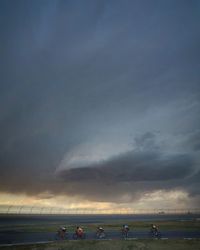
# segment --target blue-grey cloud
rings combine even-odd
[[[191,158],[187,155],[163,156],[159,154],[146,152],[144,153],[136,153],[132,151],[113,158],[106,161],[99,162],[90,166],[83,166],[79,168],[74,168],[67,170],[63,170],[61,173],[66,180],[73,181],[87,181],[91,180],[93,182],[100,180],[100,182],[119,182],[154,181],[164,181],[176,179],[182,179],[186,177],[192,173],[194,164]]]
[[[112,200],[123,199],[123,197],[128,195],[129,199],[134,199],[140,197],[146,192],[161,190],[184,190],[194,194],[191,189],[190,182],[192,181],[196,189],[199,185],[199,183],[194,183],[193,179],[197,180],[196,173],[196,168],[192,158],[190,155],[164,155],[160,152],[158,153],[154,151],[144,151],[140,152],[130,151],[107,160],[94,163],[87,166],[82,166],[68,169],[68,167],[58,172],[59,178],[68,186],[72,185],[73,189],[68,190],[68,192],[74,194],[75,190],[79,190],[79,196],[88,197],[93,200],[103,200],[103,196],[106,201]],[[108,188],[111,191],[107,193]]]

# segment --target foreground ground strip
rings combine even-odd
[[[31,221],[29,217],[16,219],[15,217],[3,218],[4,223],[0,223],[0,249],[11,250],[71,250],[75,249],[90,250],[121,250],[132,250],[130,249],[139,250],[184,250],[188,249],[195,250],[200,250],[200,223],[199,216],[188,218],[176,216],[173,220],[167,220],[167,217],[163,217],[163,220],[155,220],[157,217],[150,217],[145,221],[138,221],[132,216],[127,218],[113,217],[100,218],[86,217],[58,217],[52,218],[34,217]],[[69,233],[69,240],[63,240],[55,241],[55,235],[58,228],[63,225],[66,226]],[[153,239],[149,237],[148,233],[152,222],[158,225],[162,235],[162,239]],[[83,227],[86,234],[86,239],[82,240],[72,240],[72,235],[77,225]],[[98,226],[102,225],[107,235],[106,240],[99,240],[95,239],[95,232]],[[130,227],[130,232],[128,240],[123,240],[120,233],[121,232],[121,228],[124,223],[127,223]]]
[[[196,239],[186,240],[187,239],[179,240],[157,240],[154,239],[150,240],[105,240],[97,241],[99,240],[72,241],[68,241],[56,243],[55,242],[51,243],[24,245],[4,246],[0,246],[0,249],[11,250],[172,250],[170,249],[177,250],[200,250],[200,240]]]

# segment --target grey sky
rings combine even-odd
[[[0,190],[17,193],[38,194],[47,190],[56,195],[62,193],[73,195],[77,194],[92,200],[118,200],[133,187],[135,191],[129,195],[134,198],[146,191],[164,189],[168,190],[183,189],[193,195],[199,195],[199,183],[198,179],[200,168],[199,164],[200,136],[200,26],[200,1],[55,1],[21,1],[1,0],[0,5],[0,55],[0,141],[1,145],[0,158]],[[102,182],[105,194],[98,194],[98,182]],[[112,188],[107,189],[106,179],[112,180]],[[80,194],[77,182],[86,187]],[[113,195],[115,189],[120,190]]]

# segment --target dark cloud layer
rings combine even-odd
[[[151,190],[180,188],[192,195],[198,193],[199,149],[200,100],[199,69],[200,38],[199,25],[199,1],[114,1],[13,1],[1,0],[0,5],[0,122],[0,191],[15,193],[39,194],[48,191],[54,194],[64,193],[74,195],[78,194],[93,200],[123,199],[124,194],[137,198],[145,191]],[[112,144],[114,148],[109,152],[105,152],[107,156],[93,165],[78,166],[70,169],[66,163],[66,168],[60,169],[60,165],[67,154],[80,145],[90,143],[94,146]],[[103,192],[99,194],[99,183],[102,184]],[[81,191],[78,183],[82,183],[84,187]],[[124,149],[125,145],[130,146]]]
[[[94,182],[98,181],[113,182],[126,182],[149,181],[164,181],[176,179],[182,179],[187,176],[193,172],[193,164],[192,160],[189,156],[185,155],[168,156],[164,157],[156,153],[139,153],[130,152],[119,156],[106,161],[94,164],[92,166],[88,166],[67,170],[63,170],[61,174],[68,181],[90,181],[90,180]]]
[[[138,197],[143,195],[143,193],[150,191],[154,191],[158,189],[165,190],[188,188],[189,184],[185,184],[191,180],[191,176],[196,179],[195,166],[192,158],[188,155],[179,155],[171,156],[173,155],[164,156],[157,153],[149,152],[136,152],[132,151],[122,155],[120,155],[111,159],[94,164],[91,166],[87,166],[60,171],[59,175],[66,184],[67,186],[71,183],[75,190],[79,190],[79,195],[86,196],[88,195],[93,201],[103,196],[106,201],[112,200],[123,199],[123,195],[128,195],[129,199],[134,199],[135,195]],[[107,188],[111,191],[107,195]]]

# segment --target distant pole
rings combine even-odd
[[[42,207],[40,211],[40,214],[42,214],[42,210],[43,211],[45,207]]]
[[[63,208],[59,208],[57,211],[57,214],[63,214]]]
[[[6,213],[8,214],[10,210],[13,206],[14,205],[10,205],[7,210]]]
[[[49,213],[52,214],[53,208],[54,207],[51,207]]]
[[[19,215],[21,211],[24,206],[20,206],[22,207],[19,207],[18,213]]]
[[[34,206],[32,206],[30,210],[30,214],[32,214],[32,213]]]

